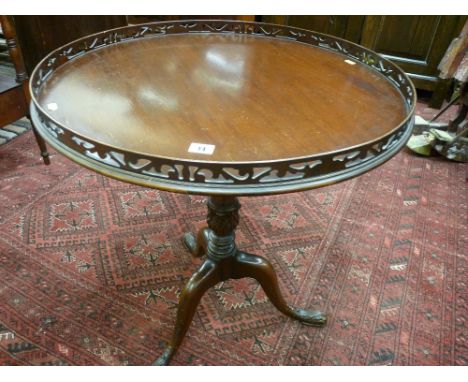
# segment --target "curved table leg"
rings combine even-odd
[[[206,227],[200,229],[195,240],[193,234],[189,233],[184,233],[184,242],[190,253],[195,257],[201,257],[207,253],[207,249],[208,243],[209,238],[208,237],[210,229]]]
[[[255,279],[259,282],[269,299],[278,310],[286,315],[307,325],[319,327],[325,325],[327,319],[324,313],[317,311],[313,311],[295,308],[288,305],[281,293],[275,271],[270,262],[264,258],[239,251],[236,256],[233,263],[233,272],[232,277],[237,278],[250,277]]]
[[[182,291],[180,296],[175,327],[172,339],[163,353],[153,364],[157,366],[167,365],[179,347],[192,321],[194,314],[199,302],[206,290],[220,282],[221,278],[217,263],[207,259],[192,276]]]
[[[282,296],[274,269],[270,263],[264,258],[239,251],[235,243],[235,230],[239,222],[239,216],[238,212],[240,205],[234,196],[219,196],[208,198],[208,227],[199,230],[196,241],[192,234],[185,234],[184,239],[186,246],[193,255],[197,257],[207,255],[206,259],[190,279],[181,294],[177,314],[176,323],[172,339],[159,359],[155,361],[152,365],[167,365],[180,345],[187,331],[200,300],[206,290],[222,281],[247,277],[255,278],[260,284],[271,301],[278,310],[290,317],[310,326],[323,326],[326,322],[326,317],[322,312],[299,309],[289,306]]]

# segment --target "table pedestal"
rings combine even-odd
[[[208,213],[207,217],[208,227],[200,230],[196,239],[190,234],[186,234],[184,238],[187,247],[194,256],[199,257],[206,255],[206,259],[192,276],[181,293],[178,307],[175,327],[172,339],[159,359],[155,360],[154,365],[167,365],[179,347],[186,333],[201,298],[208,289],[223,281],[248,277],[256,279],[261,285],[266,294],[275,307],[282,313],[307,325],[316,326],[323,326],[326,322],[326,316],[319,311],[311,311],[291,307],[284,299],[280,291],[276,274],[270,262],[264,258],[243,252],[237,249],[234,232],[239,222],[239,214],[240,204],[235,196],[213,196],[208,199]]]

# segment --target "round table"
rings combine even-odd
[[[258,281],[273,304],[281,312],[308,325],[323,326],[327,319],[323,312],[292,307],[282,297],[275,272],[268,260],[242,251],[236,247],[235,230],[239,220],[239,203],[237,197],[294,192],[327,185],[362,174],[383,163],[397,153],[411,135],[416,97],[414,86],[401,69],[372,51],[342,39],[292,27],[260,23],[231,21],[173,21],[129,26],[94,34],[72,42],[52,52],[39,63],[31,77],[31,117],[37,131],[55,149],[80,164],[105,175],[127,182],[168,191],[208,195],[207,225],[194,236],[187,232],[184,239],[190,253],[206,258],[181,292],[173,338],[162,355],[154,364],[167,365],[184,338],[200,300],[207,289],[222,281],[252,276]]]

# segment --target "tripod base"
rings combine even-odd
[[[282,313],[307,325],[319,327],[326,323],[326,317],[322,312],[300,309],[290,306],[284,299],[281,293],[275,271],[270,262],[262,257],[242,252],[236,248],[234,238],[234,230],[238,222],[238,210],[240,206],[234,197],[211,197],[208,203],[208,223],[210,228],[203,228],[198,234],[196,240],[190,233],[184,236],[185,243],[190,252],[197,257],[207,254],[207,257],[190,279],[181,293],[173,337],[161,356],[152,365],[167,365],[179,347],[189,327],[201,298],[208,289],[223,281],[248,277],[257,280],[274,306]]]

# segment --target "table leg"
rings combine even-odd
[[[235,243],[235,230],[239,221],[239,212],[240,205],[236,197],[230,196],[218,196],[208,198],[208,213],[207,217],[208,227],[199,231],[196,240],[190,233],[184,236],[185,243],[192,254],[197,257],[206,255],[207,257],[198,270],[194,273],[181,293],[177,314],[176,323],[172,339],[159,359],[155,361],[153,365],[167,365],[179,347],[192,320],[197,306],[204,293],[211,287],[222,281],[247,277],[255,278],[261,285],[269,299],[278,310],[288,316],[305,324],[313,326],[323,326],[326,322],[326,316],[319,311],[312,311],[294,308],[287,304],[281,293],[275,272],[269,261],[261,257],[249,254],[238,250]]]
[[[179,302],[175,327],[172,339],[162,355],[153,365],[159,366],[168,364],[170,360],[177,350],[187,331],[199,302],[206,290],[220,282],[219,275],[217,271],[216,263],[213,263],[210,259],[206,259],[204,263],[199,268],[191,277],[188,283],[182,291]]]
[[[195,257],[201,257],[207,253],[207,251],[209,230],[208,226],[204,228],[200,229],[197,235],[197,239],[195,239],[191,233],[186,233],[184,236],[184,241],[191,254]]]
[[[307,325],[320,327],[326,323],[326,317],[321,311],[313,311],[295,308],[287,304],[281,293],[274,268],[269,261],[264,258],[239,251],[236,256],[233,265],[233,271],[232,278],[237,278],[251,277],[258,281],[269,299],[280,312]]]

